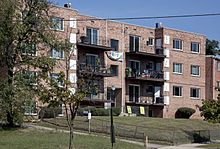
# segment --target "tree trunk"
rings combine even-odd
[[[14,126],[14,122],[12,112],[7,111],[7,122],[9,127],[13,127]]]
[[[70,127],[69,125],[69,131],[70,129],[69,136],[69,149],[73,149],[74,145],[73,147],[73,134],[74,136],[73,131],[73,127],[72,123]]]

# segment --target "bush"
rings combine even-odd
[[[183,118],[188,119],[191,117],[189,116],[193,116],[191,115],[195,113],[195,110],[191,108],[187,107],[182,107],[178,109],[175,114],[175,118]]]
[[[80,108],[78,111],[78,115],[83,116],[83,115],[87,115],[88,113],[88,111],[90,111],[93,117],[94,116],[109,116],[110,112],[110,109],[99,108],[93,107],[86,107],[84,108]],[[118,116],[120,113],[120,108],[116,107],[114,107],[112,108],[113,114],[114,116]]]
[[[58,116],[58,114],[62,113],[62,109],[60,108],[54,108],[42,107],[39,113],[39,118],[53,118]]]

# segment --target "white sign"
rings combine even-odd
[[[121,61],[122,63],[123,59],[123,53],[122,52],[112,51],[108,51],[107,54],[108,58],[115,61]]]
[[[164,43],[166,44],[170,44],[170,36],[169,35],[165,35],[164,38]]]
[[[166,58],[164,60],[164,67],[169,68],[170,64],[169,66],[169,60],[170,59]]]
[[[76,83],[77,81],[77,77],[76,73],[70,73],[69,75],[69,79],[71,83]]]
[[[169,83],[164,83],[164,92],[169,92]]]
[[[91,112],[89,112],[88,115],[88,119],[91,120]]]
[[[70,60],[70,70],[76,70],[76,60]]]
[[[76,44],[76,34],[75,33],[71,33],[70,36],[70,43]]]
[[[77,23],[76,18],[70,18],[70,27],[72,28],[76,28],[77,27]]]
[[[165,105],[169,105],[170,98],[168,97],[170,96],[164,96],[164,103]]]

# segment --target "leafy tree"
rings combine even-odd
[[[65,71],[60,71],[59,76],[58,78],[54,79],[52,79],[48,78],[47,84],[43,84],[44,86],[40,88],[39,92],[40,100],[44,103],[48,104],[49,107],[58,107],[59,105],[63,105],[64,107],[66,120],[69,128],[70,133],[69,138],[69,149],[73,149],[73,136],[74,120],[81,102],[85,97],[93,91],[98,92],[98,88],[95,86],[89,86],[87,80],[93,80],[95,79],[94,74],[93,72],[89,72],[88,74],[83,73],[78,75],[77,87],[74,92],[70,88],[75,87],[69,80],[70,65],[69,65],[73,52],[72,50],[66,50],[65,53],[65,64],[66,62],[65,68],[62,69]]]
[[[220,92],[219,93],[217,99],[217,100],[212,99],[210,100],[205,100],[202,102],[202,106],[200,107],[199,108],[201,112],[201,116],[205,117],[204,118],[204,120],[215,123],[219,123],[220,121]],[[220,88],[219,90],[218,88],[218,91],[220,91]]]
[[[216,40],[212,40],[206,39],[206,55],[214,55],[219,53],[219,42]]]
[[[23,105],[29,100],[37,98],[37,94],[36,94],[38,86],[34,86],[33,82],[30,82],[30,75],[27,79],[27,74],[29,71],[36,70],[38,71],[38,75],[33,78],[36,82],[40,82],[40,80],[44,79],[48,76],[48,71],[52,70],[54,64],[54,60],[50,59],[45,55],[35,56],[36,50],[40,53],[52,47],[66,48],[65,41],[58,41],[53,31],[48,30],[51,24],[49,17],[48,12],[50,5],[46,0],[0,0],[0,63],[1,67],[0,94],[0,99],[1,119],[7,122],[8,126],[13,126],[16,124],[21,124],[23,119],[24,111]]]

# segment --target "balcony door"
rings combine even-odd
[[[132,72],[133,75],[138,76],[138,75],[140,72],[140,61],[132,60],[130,60],[129,63],[129,67],[131,68]]]
[[[89,43],[92,44],[97,45],[98,43],[98,29],[92,28],[87,28],[86,32],[87,38]]]
[[[140,86],[138,85],[129,85],[129,101],[134,102],[139,102],[140,96]]]
[[[157,98],[161,97],[161,86],[155,86],[154,89],[154,103],[158,102],[157,101]]]

